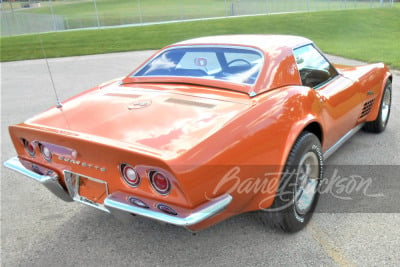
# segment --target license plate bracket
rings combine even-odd
[[[108,212],[109,212],[103,205],[105,198],[109,195],[108,189],[108,185],[106,181],[101,180],[80,174],[68,171],[64,171],[65,182],[67,187],[68,192],[73,200],[102,210]]]

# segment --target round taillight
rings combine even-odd
[[[159,172],[155,171],[154,171],[150,173],[150,180],[153,187],[158,193],[164,195],[168,194],[171,188],[170,182],[166,176]]]
[[[140,177],[136,171],[133,167],[127,164],[122,164],[121,167],[121,173],[124,179],[127,184],[133,187],[137,187],[140,183],[141,180]]]
[[[34,157],[35,155],[35,147],[33,142],[30,142],[25,139],[22,139],[23,144],[26,151],[30,156]]]
[[[52,154],[49,148],[46,146],[42,144],[39,144],[40,151],[42,156],[46,161],[50,162],[52,158]]]
[[[139,207],[148,209],[149,207],[146,203],[139,199],[134,197],[129,197],[128,199],[131,204],[135,204],[134,205]]]
[[[177,215],[179,214],[172,208],[164,204],[159,203],[157,206],[157,208],[165,213],[176,216]]]

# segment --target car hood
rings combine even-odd
[[[151,84],[121,85],[114,83],[105,87],[98,87],[65,102],[62,108],[53,108],[27,121],[26,123],[82,134],[88,136],[105,138],[110,144],[114,142],[145,147],[166,157],[174,157],[189,150],[220,129],[227,123],[244,110],[248,109],[252,102],[249,98],[238,93],[224,91],[220,94],[215,93],[222,90],[205,89],[200,87],[181,85],[160,85]]]

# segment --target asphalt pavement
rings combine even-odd
[[[2,167],[1,175],[1,261],[3,266],[195,266],[270,266],[277,265],[300,266],[375,266],[379,265],[400,266],[400,214],[395,206],[399,204],[400,187],[388,186],[376,197],[369,197],[364,210],[355,212],[349,209],[340,212],[322,195],[319,204],[327,209],[315,214],[310,224],[301,232],[294,234],[286,234],[269,228],[261,223],[254,213],[243,214],[229,219],[200,232],[193,234],[182,228],[158,223],[138,216],[132,224],[124,224],[103,212],[81,204],[63,202],[33,181]],[[56,104],[56,99],[44,59],[1,63],[1,137],[2,161],[15,155],[7,130],[8,125],[18,123]],[[392,112],[388,127],[383,134],[371,134],[360,131],[329,159],[325,164],[337,166],[346,165],[367,167],[377,171],[382,170],[386,177],[398,180],[400,168],[400,115],[400,72],[394,71]],[[49,61],[58,97],[63,100],[104,81],[127,74],[154,51],[146,51],[50,59]],[[392,201],[387,209],[369,208],[368,204],[385,195],[391,195],[386,202]],[[359,62],[331,56],[333,61],[342,64],[363,64]],[[373,180],[385,186],[385,180]]]

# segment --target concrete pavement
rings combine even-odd
[[[400,264],[398,249],[400,245],[400,213],[335,213],[316,213],[308,227],[299,233],[291,235],[278,232],[263,225],[253,213],[240,215],[193,235],[184,229],[138,217],[132,225],[125,225],[105,213],[77,203],[66,203],[58,199],[33,181],[1,167],[1,225],[2,265],[7,266],[132,266],[154,265],[181,266],[185,265],[212,266],[250,265],[255,266],[275,265],[304,266],[314,265],[321,266],[382,265],[395,266]],[[2,162],[15,154],[7,132],[8,125],[20,122],[54,105],[56,101],[44,60],[2,63],[1,92]],[[154,52],[146,51],[52,59],[48,59],[59,97],[65,99],[106,80],[125,75]],[[392,112],[388,128],[384,133],[377,135],[359,132],[328,160],[327,164],[370,165],[400,165],[400,120],[399,116],[400,96],[400,72],[394,72]],[[343,64],[355,64],[359,63],[336,57],[331,57],[335,62]],[[395,168],[388,174],[396,177]],[[321,198],[321,205],[330,205]]]

